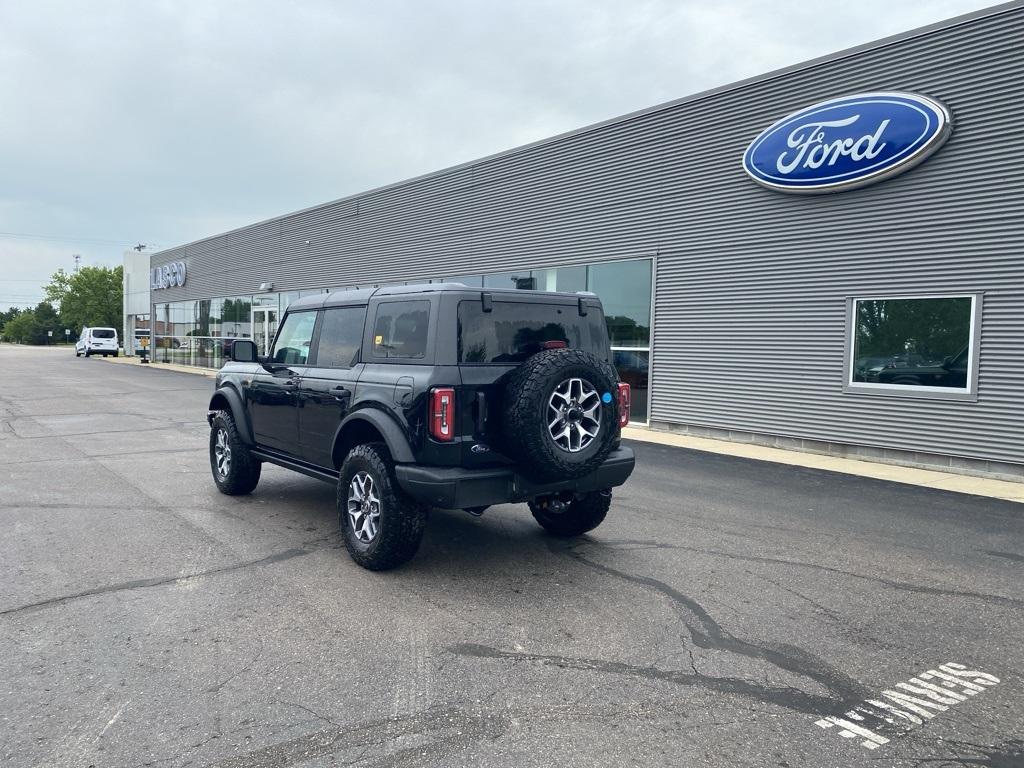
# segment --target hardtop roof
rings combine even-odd
[[[540,297],[556,300],[560,299],[576,301],[581,297],[598,298],[593,292],[566,292],[531,290],[508,288],[473,287],[460,283],[424,283],[410,285],[344,290],[308,296],[296,300],[288,306],[287,311],[309,310],[318,308],[367,304],[372,297],[399,296],[413,296],[419,294],[460,293],[477,297],[484,293],[507,298],[512,296],[529,300],[535,300]]]

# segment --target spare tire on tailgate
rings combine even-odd
[[[523,474],[537,481],[552,481],[582,477],[592,472],[601,465],[610,453],[619,433],[616,389],[617,373],[610,363],[582,350],[557,349],[541,352],[529,358],[510,375],[505,387],[502,418],[504,450],[522,465]]]

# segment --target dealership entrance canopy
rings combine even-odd
[[[486,158],[155,253],[132,282],[149,284],[149,313],[126,315],[126,340],[137,326],[150,329],[154,360],[219,367],[229,339],[251,338],[266,351],[289,302],[308,293],[398,283],[454,280],[471,286],[596,292],[603,300],[619,375],[634,386],[633,421],[657,429],[1024,479],[1024,138],[1022,58],[1024,7],[1014,2],[605,122]]]

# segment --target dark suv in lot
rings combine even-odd
[[[539,524],[555,535],[577,536],[601,524],[611,504],[611,489],[624,483],[634,468],[633,451],[620,444],[620,428],[628,422],[630,386],[617,380],[600,300],[593,294],[469,288],[459,284],[432,284],[339,292],[300,299],[289,306],[269,355],[260,359],[251,340],[234,340],[229,362],[219,371],[209,409],[211,470],[219,490],[230,495],[250,493],[257,485],[262,462],[270,462],[336,484],[340,523],[348,551],[358,564],[379,571],[408,561],[419,547],[429,507],[464,509],[478,515],[489,505],[526,501]]]

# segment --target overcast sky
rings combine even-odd
[[[42,285],[58,267],[73,268],[72,254],[81,254],[83,264],[118,265],[125,248],[138,242],[166,247],[492,153],[994,4],[989,0],[818,0],[563,0],[462,0],[352,1],[282,0],[105,2],[6,0],[0,5],[0,308],[39,301]]]

